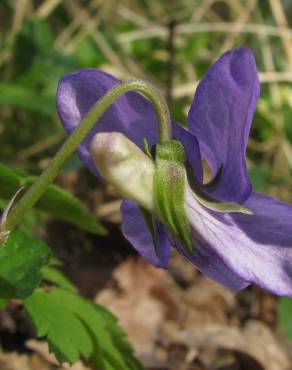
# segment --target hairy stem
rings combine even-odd
[[[169,112],[166,102],[155,87],[145,81],[139,80],[131,80],[120,84],[111,89],[108,93],[98,100],[69,137],[57,153],[45,171],[40,176],[37,181],[33,184],[19,201],[10,211],[8,215],[4,226],[6,231],[11,231],[19,224],[27,211],[36,203],[46,190],[48,186],[56,177],[66,160],[73,154],[77,147],[83,140],[106,110],[122,95],[130,91],[138,91],[147,97],[152,103],[155,109],[158,121],[160,134],[160,142],[165,141],[171,138],[171,124]]]

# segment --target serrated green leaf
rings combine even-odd
[[[110,333],[112,337],[114,343],[123,355],[124,358],[130,370],[143,370],[144,368],[134,355],[134,352],[132,347],[126,339],[126,334],[122,328],[118,324],[118,320],[111,312],[107,310],[102,306],[96,304],[96,308],[103,317],[103,319],[106,324],[106,326]]]
[[[54,185],[50,185],[45,193],[35,206],[41,210],[52,214],[61,219],[76,225],[87,231],[97,234],[102,235],[106,234],[106,230],[91,213],[86,210],[78,199],[59,187]],[[7,199],[11,198],[21,186],[30,186],[36,179],[36,177],[30,176],[21,176],[17,174],[8,167],[0,163],[0,197]]]
[[[7,300],[11,298],[23,298],[29,296],[38,285],[41,279],[40,269],[47,264],[48,264],[51,256],[51,251],[42,241],[33,238],[29,236],[20,229],[17,229],[10,233],[8,239],[0,246],[0,299]]]
[[[279,299],[278,304],[277,313],[278,311],[278,317],[280,324],[284,331],[291,340],[292,338],[292,298],[283,297]]]
[[[36,328],[38,337],[42,337],[46,336],[49,344],[50,351],[54,352],[60,362],[66,362],[73,364],[82,356],[89,359],[94,347],[90,334],[81,321],[72,310],[69,310],[64,307],[64,297],[55,294],[55,291],[47,293],[39,289],[24,301],[25,308]]]
[[[101,307],[90,302],[71,292],[58,288],[54,288],[49,292],[45,292],[40,290],[36,290],[33,295],[24,301],[25,308],[36,328],[38,336],[46,336],[50,346],[50,350],[54,352],[59,361],[73,363],[81,356],[82,356],[90,362],[98,365],[100,369],[105,370],[117,369],[122,370],[142,370],[143,368],[134,357],[132,348],[126,341],[122,329],[117,325],[116,318]]]
[[[128,369],[124,361],[121,353],[117,350],[107,329],[103,317],[100,313],[96,306],[89,302],[83,299],[76,295],[66,292],[59,290],[55,290],[54,292],[57,297],[64,300],[64,304],[68,310],[72,310],[86,325],[96,339],[102,356],[115,366],[117,369],[124,370]]]
[[[41,271],[43,279],[46,281],[50,282],[66,290],[76,293],[78,290],[63,273],[59,270],[53,267],[49,266],[45,266]]]

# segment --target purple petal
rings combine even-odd
[[[81,159],[90,170],[96,175],[98,174],[95,166],[90,156],[90,144],[94,135],[99,132],[120,132],[124,134],[141,148],[144,146],[143,139],[147,137],[150,147],[158,141],[158,128],[155,113],[149,101],[138,93],[130,92],[120,97],[104,114],[87,137],[85,139],[78,149],[78,153]],[[106,94],[106,92],[121,81],[104,72],[93,69],[82,69],[67,75],[60,80],[57,92],[56,101],[58,113],[66,131],[70,134],[75,128],[97,100]]]
[[[257,193],[253,193],[244,204],[253,211],[254,215],[235,214],[222,214],[206,211],[195,202],[188,199],[188,210],[190,219],[194,232],[195,245],[202,241],[209,251],[213,251],[216,262],[218,257],[222,260],[224,264],[244,281],[258,285],[276,294],[292,296],[292,235],[291,231],[292,211],[292,206]]]
[[[141,148],[144,148],[144,138],[147,138],[150,148],[158,142],[158,125],[155,112],[150,102],[140,94],[132,92],[120,97],[104,114],[83,142],[78,148],[78,153],[81,159],[90,170],[96,175],[98,175],[96,168],[90,156],[90,144],[94,135],[99,132],[121,132]],[[58,113],[66,131],[70,134],[79,123],[95,102],[105,95],[107,91],[120,82],[119,80],[112,76],[99,70],[91,69],[82,69],[65,76],[60,80],[57,92],[56,101]],[[196,172],[199,180],[202,177],[201,160],[198,143],[194,135],[189,132],[173,121],[173,130],[174,138],[181,140],[185,147],[188,158],[191,165]]]
[[[166,233],[162,225],[157,222],[157,251],[155,251],[151,234],[139,208],[135,203],[127,199],[122,202],[121,208],[122,218],[122,231],[124,235],[143,258],[153,265],[157,267],[167,268],[171,251],[171,245]]]
[[[202,183],[203,178],[203,174],[201,156],[198,142],[195,136],[190,132],[177,123],[173,121],[173,127],[172,125],[173,133],[173,137],[184,145],[186,156],[194,172],[199,183]]]
[[[197,268],[200,271],[209,278],[223,285],[228,288],[235,290],[240,290],[247,287],[249,284],[240,278],[240,276],[231,270],[209,245],[200,240],[201,241],[196,240],[194,244],[194,251],[193,255],[189,254],[183,247],[177,244],[176,249],[194,264]]]
[[[202,157],[208,161],[212,169],[213,177],[222,168],[220,180],[210,191],[215,198],[241,203],[247,199],[251,191],[251,186],[246,169],[245,156],[247,142],[253,115],[260,92],[257,69],[253,55],[249,49],[242,48],[232,50],[224,54],[209,70],[197,89],[189,113],[189,129],[198,138]]]

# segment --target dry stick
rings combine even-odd
[[[260,72],[259,74],[260,82],[263,83],[267,83],[278,82],[276,83],[285,82],[292,82],[292,72],[285,72],[270,71],[266,72]],[[188,96],[193,96],[195,90],[197,86],[200,81],[195,81],[197,82],[189,82],[178,85],[174,87],[173,92],[173,97],[178,98],[180,98]]]
[[[31,0],[17,0],[15,3],[15,10],[11,28],[10,32],[12,37],[11,41],[13,40],[17,33],[21,28],[26,15],[27,17],[31,11],[32,13],[32,5]],[[2,75],[2,80],[8,80],[10,79],[13,72],[13,64],[8,62],[10,61],[13,54],[12,52],[12,48],[8,49],[10,50],[6,50],[0,54],[3,54],[0,56],[2,61],[6,63],[4,71]]]
[[[216,0],[203,0],[200,5],[194,8],[194,11],[191,17],[192,21],[196,22],[200,21],[210,8],[214,2]]]
[[[55,145],[61,141],[65,137],[65,133],[61,132],[53,135],[41,141],[40,141],[33,145],[25,149],[18,152],[17,157],[18,160],[25,160]]]
[[[74,41],[78,40],[78,43],[81,38],[88,34],[93,38],[99,48],[105,56],[109,62],[115,66],[122,74],[126,78],[130,77],[131,73],[129,73],[128,69],[123,60],[114,50],[109,44],[101,33],[97,28],[97,19],[92,19],[88,13],[85,8],[81,7],[76,0],[68,0],[66,3],[67,8],[73,17],[78,18],[82,27],[79,34],[74,39]],[[139,71],[136,75],[144,77],[144,73],[141,73],[141,69],[139,67]],[[74,42],[74,48],[77,44]],[[138,67],[136,65],[136,72]],[[69,50],[70,53],[72,50]]]
[[[111,64],[119,71],[118,73],[122,75],[123,78],[127,78],[132,77],[133,74],[138,77],[152,82],[161,89],[162,88],[159,82],[152,76],[150,76],[144,72],[138,64],[133,60],[125,55],[122,49],[120,55],[107,42],[105,38],[101,32],[96,28],[97,21],[91,18],[87,11],[79,5],[77,1],[68,0],[68,9],[71,13],[73,17],[80,19],[80,23],[85,31],[82,35],[89,34],[93,38],[97,45]],[[121,47],[120,45],[117,46]]]
[[[169,32],[169,36],[167,42],[168,59],[167,66],[168,73],[167,76],[167,87],[166,102],[167,100],[169,106],[171,106],[173,97],[172,95],[173,85],[173,81],[175,69],[175,34],[176,20],[174,19],[169,22],[168,26]]]
[[[269,71],[261,73],[260,74],[260,79],[262,83],[269,82],[292,82],[292,71],[285,71],[281,72],[275,71]]]
[[[107,219],[114,214],[114,215],[119,214],[120,208],[122,201],[122,200],[118,199],[120,200],[115,200],[107,203],[103,203],[103,204],[99,206],[97,212],[96,212],[99,219]]]
[[[280,0],[269,0],[271,8],[272,11],[275,19],[278,26],[284,28],[289,29],[289,26],[281,3]],[[281,36],[284,49],[288,59],[289,67],[292,68],[292,43],[291,39],[290,39],[283,35],[284,36]]]
[[[93,21],[86,10],[78,4],[78,1],[74,0],[68,0],[66,3],[66,9],[71,13],[73,17],[78,17],[80,20],[82,25],[88,34],[90,34],[106,57],[110,62],[125,73],[127,73],[127,71],[123,65],[119,57],[109,45],[106,41],[104,37],[97,30],[97,24],[96,19]]]
[[[208,33],[219,32],[228,33],[232,32],[249,33],[259,35],[265,35],[281,37],[282,35],[292,40],[292,30],[273,26],[246,23],[244,29],[242,29],[242,24],[237,22],[202,22],[200,23],[187,23],[178,25],[177,28],[176,33],[181,35],[201,33]],[[126,32],[118,36],[117,40],[122,43],[126,43],[134,41],[152,38],[166,38],[168,34],[166,28],[162,26],[152,27],[152,28],[135,31]]]
[[[62,0],[46,0],[39,6],[35,13],[36,13],[36,16],[40,18],[45,18],[49,17],[54,10],[61,4]]]
[[[242,7],[236,19],[241,24],[241,28],[242,30],[245,26],[246,22],[250,19],[251,14],[254,9],[255,5],[257,4],[257,0],[248,0],[244,8]],[[226,38],[218,54],[220,55],[225,51],[232,48],[234,45],[236,41],[238,36],[241,35],[240,30],[239,30],[235,33],[229,33]],[[233,1],[230,3],[232,4],[235,2]]]
[[[279,168],[288,168],[282,165],[283,156],[285,157],[289,167],[290,167],[292,162],[289,157],[291,150],[289,151],[290,146],[287,140],[286,133],[285,133],[283,116],[281,115],[282,101],[279,86],[277,82],[272,82],[269,86],[271,101],[273,108],[273,110],[277,113],[272,115],[276,130],[276,140],[281,150],[277,151],[273,161],[272,176],[277,178],[279,174]],[[275,66],[272,49],[267,36],[262,36],[262,45],[261,49],[262,51],[264,64],[265,68],[271,71],[275,71]],[[259,16],[261,20],[264,20],[260,11],[259,12]]]
[[[144,28],[150,27],[154,25],[158,25],[144,17],[140,14],[138,14],[124,5],[120,4],[115,9],[116,14],[126,20],[131,22],[137,26],[141,28],[146,27]]]
[[[76,18],[74,18],[69,24],[67,27],[65,27],[63,31],[55,38],[54,43],[55,47],[58,48],[64,48],[67,42],[69,41],[73,34],[77,29],[80,25],[81,23],[80,19]]]
[[[15,9],[12,26],[12,33],[16,33],[17,32],[21,29],[23,23],[24,17],[25,19],[26,8],[28,4],[28,1],[26,0],[18,0],[15,4]]]
[[[215,0],[204,0],[198,5],[200,6],[195,7],[193,13],[191,17],[192,20],[196,22],[200,22],[203,17],[206,16],[216,17],[218,18],[217,14],[212,11],[211,6]],[[185,61],[187,62],[183,65],[183,69],[187,77],[188,82],[189,81],[193,81],[194,85],[197,79],[197,75],[195,67],[194,69],[193,61]]]
[[[273,114],[273,117],[277,131],[278,145],[281,151],[277,151],[275,157],[274,156],[273,170],[272,172],[274,177],[279,177],[279,169],[284,169],[288,167],[282,165],[283,159],[287,159],[286,160],[291,171],[292,167],[292,150],[291,145],[288,140],[284,126],[284,118],[281,112],[283,105],[280,89],[278,84],[275,82],[271,84],[271,100],[272,104],[275,108],[276,114]],[[270,45],[267,46],[269,57],[270,68],[276,69],[275,68],[272,51]],[[285,174],[288,175],[288,173]]]

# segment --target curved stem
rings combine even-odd
[[[160,141],[165,141],[171,138],[171,123],[169,111],[166,102],[155,87],[145,81],[139,80],[131,80],[120,84],[111,89],[108,93],[98,100],[69,137],[57,153],[45,171],[40,176],[37,181],[33,184],[19,201],[10,211],[6,219],[5,225],[5,230],[10,231],[14,229],[21,221],[26,212],[35,204],[46,190],[48,186],[54,179],[69,156],[73,154],[77,147],[83,140],[93,127],[96,122],[111,105],[122,95],[130,91],[136,91],[140,92],[148,98],[152,103],[155,109],[159,125],[160,137]]]

